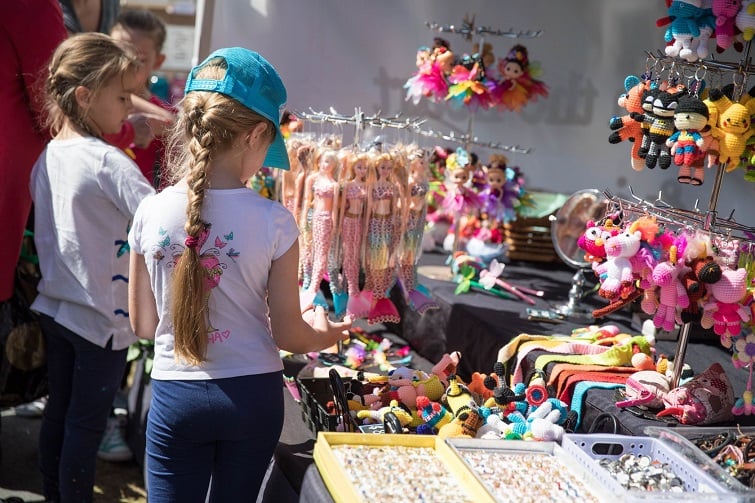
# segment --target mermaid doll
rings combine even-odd
[[[396,244],[395,240],[394,225],[399,210],[398,203],[401,199],[400,187],[392,176],[394,160],[388,152],[382,152],[375,157],[368,176],[366,220],[365,286],[365,290],[370,291],[372,295],[368,317],[368,324],[387,323],[398,323],[400,318],[397,308],[389,298],[388,294],[394,282]]]
[[[339,185],[336,179],[339,161],[336,151],[329,149],[322,151],[318,157],[318,169],[316,175],[309,178],[305,190],[306,199],[305,207],[312,207],[311,233],[312,265],[312,272],[308,286],[303,289],[302,296],[302,304],[307,305],[314,300],[320,289],[320,284],[326,273],[334,226],[337,216]]]
[[[359,276],[361,269],[365,218],[367,195],[367,176],[370,169],[370,155],[366,153],[352,153],[346,158],[344,178],[339,206],[339,220],[341,224],[341,252],[343,277],[347,286],[348,300],[346,312],[352,319],[365,318],[369,315],[370,301],[369,295],[360,291]]]
[[[301,139],[295,139],[287,141],[287,148],[290,166],[290,170],[281,172],[280,177],[280,187],[279,191],[281,203],[291,212],[297,222],[301,215],[301,206],[302,195],[301,195],[306,174],[300,157],[306,154],[308,146],[307,147]]]
[[[409,168],[406,199],[403,208],[404,218],[403,231],[399,255],[399,277],[408,305],[420,314],[439,307],[430,297],[425,289],[418,281],[416,267],[420,256],[427,211],[427,194],[429,187],[427,158],[424,150],[414,147],[409,150],[408,159]]]
[[[299,240],[300,253],[299,276],[303,289],[309,288],[312,274],[313,263],[312,248],[312,210],[311,199],[306,196],[305,192],[311,192],[314,179],[317,175],[315,159],[315,147],[311,144],[303,144],[297,151],[297,157],[301,165],[303,175],[301,179],[302,189],[296,192],[296,201],[294,205],[299,214],[297,221],[300,233]]]

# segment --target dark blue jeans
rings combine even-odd
[[[41,315],[40,322],[47,346],[49,385],[49,397],[41,424],[39,446],[39,459],[43,480],[45,498],[49,501],[65,503],[83,503],[92,502],[97,452],[116,393],[120,387],[126,362],[127,349],[116,351],[110,350],[110,342],[106,348],[95,345],[55,322],[50,316]]]
[[[183,381],[152,380],[152,399],[148,416],[146,435],[147,490],[149,503],[204,503],[212,479],[209,499],[210,503],[255,502],[282,430],[283,418],[282,372],[271,373],[213,380]]]

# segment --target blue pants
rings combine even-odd
[[[105,349],[90,342],[55,322],[50,316],[41,315],[40,321],[47,347],[49,387],[49,396],[40,428],[39,447],[39,460],[45,497],[49,501],[67,503],[83,503],[92,502],[97,452],[113,402],[114,397],[121,384],[126,363],[127,350],[112,351],[109,343]]]
[[[150,503],[189,503],[193,502],[204,503],[212,479],[209,501],[218,503],[255,501],[282,430],[283,416],[282,372],[210,380],[184,381],[152,380],[152,399],[148,416],[146,435],[147,490]]]

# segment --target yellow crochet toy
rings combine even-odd
[[[727,172],[732,171],[738,167],[741,161],[741,157],[746,147],[747,141],[755,132],[750,129],[750,116],[755,113],[755,100],[748,100],[745,105],[731,101],[720,89],[710,89],[709,94],[709,100],[715,107],[715,111],[718,115],[718,120],[716,126],[712,128],[712,135],[719,140],[719,163],[725,163]]]

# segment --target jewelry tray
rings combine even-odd
[[[718,434],[748,435],[755,440],[755,427],[745,427],[677,426],[673,428],[650,426],[645,428],[644,433],[651,437],[657,438],[671,448],[680,452],[707,472],[721,485],[729,490],[737,497],[737,501],[748,502],[755,502],[755,489],[746,486],[725,470],[692,441],[697,438],[714,436]]]
[[[716,472],[714,463],[699,456],[694,456],[694,450],[682,449],[681,444],[673,446],[656,438],[645,436],[630,436],[592,433],[594,434],[565,434],[561,445],[564,450],[572,456],[606,488],[615,495],[614,501],[636,502],[677,501],[716,502],[728,502],[745,501],[727,485],[723,484]],[[613,476],[610,472],[599,464],[600,459],[616,460],[626,454],[649,456],[653,461],[668,464],[676,476],[683,481],[684,492],[647,491],[639,489],[625,489]]]
[[[334,501],[348,503],[368,500],[349,479],[346,469],[333,452],[333,447],[340,445],[367,446],[399,446],[413,448],[433,448],[439,462],[451,473],[470,500],[475,503],[490,502],[510,502],[512,493],[504,488],[496,492],[495,488],[487,485],[477,467],[465,460],[464,450],[481,451],[495,454],[498,462],[503,462],[506,455],[552,456],[560,460],[568,473],[565,482],[574,487],[584,486],[583,495],[591,493],[596,501],[615,501],[614,496],[603,490],[598,480],[580,466],[562,449],[555,442],[529,442],[513,440],[490,440],[455,438],[445,440],[436,436],[407,434],[369,434],[329,432],[320,432],[313,451],[315,463]],[[411,455],[406,458],[399,460],[392,466],[372,466],[372,477],[377,480],[384,480],[386,471],[403,471],[407,476],[421,469]],[[524,481],[529,483],[529,497],[519,501],[532,501],[533,489],[530,478]],[[565,495],[558,501],[568,501]],[[585,501],[574,497],[571,501]]]

